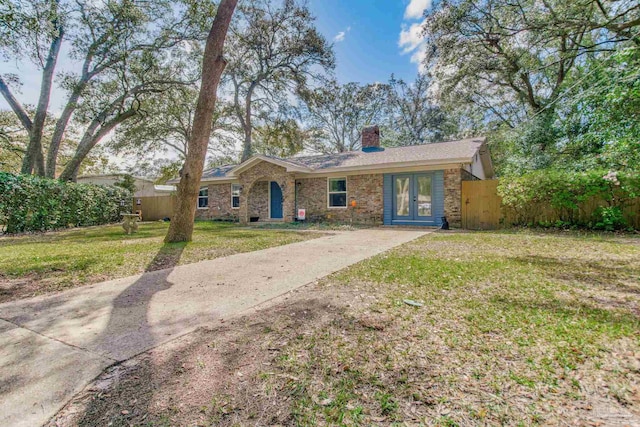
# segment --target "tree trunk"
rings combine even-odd
[[[11,91],[0,74],[0,91],[7,102],[11,107],[14,112],[17,116],[27,133],[30,133],[32,128],[32,122],[27,113],[23,107],[20,103],[13,95]]]
[[[29,137],[29,141],[22,165],[21,173],[26,174],[31,174],[34,170],[37,175],[45,176],[44,158],[42,152],[42,136],[50,99],[52,85],[56,64],[64,33],[56,18],[53,23],[58,33],[51,42],[50,47],[43,71],[39,98],[31,130]],[[55,4],[57,8],[57,2]]]
[[[215,18],[208,36],[203,57],[202,80],[191,134],[188,145],[187,156],[180,174],[181,178],[177,188],[177,200],[165,242],[179,242],[190,241],[192,237],[196,205],[204,164],[212,127],[212,121],[217,95],[217,89],[226,64],[223,54],[223,49],[229,25],[238,0],[221,0]]]
[[[55,174],[57,165],[57,159],[59,150],[66,128],[71,117],[77,106],[80,95],[86,84],[82,81],[74,90],[61,115],[57,122],[50,142],[46,161],[45,176],[49,178],[55,178]]]
[[[243,123],[244,138],[243,147],[243,151],[241,159],[241,163],[247,160],[253,155],[252,138],[252,98],[253,92],[259,81],[253,81],[249,87],[245,99],[245,115]]]
[[[252,155],[252,132],[251,125],[247,125],[250,127],[242,129],[244,130],[243,153],[242,152],[241,162],[248,160]]]
[[[94,119],[87,129],[80,142],[71,160],[66,164],[64,169],[59,178],[62,181],[76,181],[82,163],[86,158],[89,153],[99,141],[112,131],[116,126],[137,114],[136,109],[129,109],[119,114],[108,122],[101,124],[101,115]]]

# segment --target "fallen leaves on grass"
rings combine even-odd
[[[535,235],[528,233],[436,233],[349,268],[299,292],[284,303],[176,341],[139,357],[137,368],[113,382],[107,395],[91,395],[69,425],[98,425],[121,422],[120,403],[138,399],[134,406],[127,406],[129,424],[175,425],[391,425],[398,422],[408,425],[633,425],[640,422],[640,323],[637,310],[640,299],[640,239],[605,237],[598,235]],[[404,304],[403,300],[426,301],[421,309]]]

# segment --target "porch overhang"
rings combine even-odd
[[[284,168],[287,172],[308,173],[313,171],[310,168],[284,160],[262,155],[256,155],[238,165],[229,172],[229,175],[237,176],[244,171],[252,167],[261,162],[265,162],[274,164]]]

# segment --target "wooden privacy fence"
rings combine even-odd
[[[141,211],[142,221],[154,221],[166,218],[170,218],[172,215],[176,197],[170,195],[166,196],[144,197],[133,197],[133,212]]]
[[[479,180],[475,181],[462,181],[462,227],[466,229],[495,229],[500,227],[501,211],[501,199],[497,192],[498,180]]]
[[[561,220],[561,213],[549,205],[531,205],[526,208],[526,212],[516,212],[503,206],[497,191],[499,180],[480,180],[476,181],[462,181],[462,227],[466,229],[483,230],[495,229],[523,223],[527,224],[554,223]],[[576,223],[585,224],[589,223],[592,219],[596,210],[607,205],[605,200],[594,198],[581,204],[578,209],[571,213]],[[631,203],[623,208],[623,213],[627,223],[636,229],[640,229],[640,199],[634,199]]]

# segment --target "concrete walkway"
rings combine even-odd
[[[0,426],[34,426],[44,424],[74,395],[111,364],[128,359],[144,351],[213,322],[222,317],[229,317],[367,258],[423,235],[426,231],[388,229],[371,229],[339,233],[303,242],[191,264],[78,288],[54,295],[7,303],[0,306]]]

